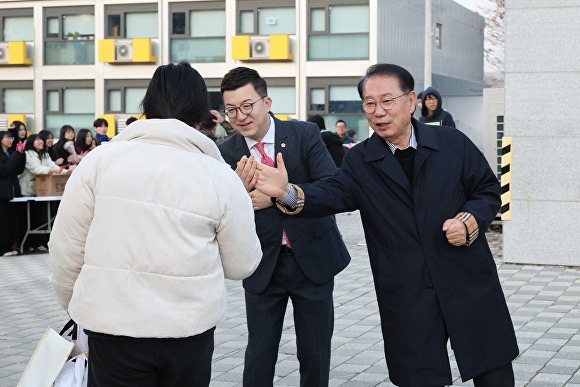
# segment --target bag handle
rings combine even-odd
[[[73,328],[71,334],[72,341],[77,339],[77,325],[71,318],[65,325],[59,334],[61,336],[71,328]]]

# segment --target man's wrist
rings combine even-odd
[[[294,215],[300,213],[304,205],[304,193],[300,187],[293,184],[289,184],[289,192],[283,199],[279,199],[275,201],[277,207],[284,213],[290,215]]]
[[[479,230],[477,222],[474,216],[468,212],[460,212],[453,218],[459,220],[465,225],[466,231],[466,241],[465,246],[469,246],[476,240],[479,233]]]

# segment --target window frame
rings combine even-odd
[[[104,35],[106,39],[126,39],[126,26],[125,24],[126,14],[137,13],[144,13],[155,12],[159,18],[159,3],[144,3],[142,4],[106,4],[104,12]],[[108,23],[110,15],[120,15],[119,35],[110,35]],[[160,37],[159,24],[158,26],[157,37],[151,39],[157,39]]]
[[[106,104],[105,108],[106,114],[113,114],[118,115],[133,114],[142,113],[140,112],[126,112],[125,89],[130,88],[143,88],[147,89],[150,80],[146,79],[116,80],[105,80],[105,97]],[[111,110],[109,100],[109,91],[119,90],[121,93],[121,111],[115,111]]]
[[[34,15],[33,8],[20,8],[16,9],[3,9],[0,18],[0,42],[7,42],[4,38],[4,23],[5,25],[4,19],[7,17],[32,17],[34,22]],[[33,41],[26,41],[28,42],[34,42]]]
[[[369,45],[368,49],[369,53],[366,58],[344,59],[327,58],[325,59],[310,59],[308,46],[310,43],[310,36],[332,36],[337,34],[330,33],[330,9],[334,6],[342,6],[349,5],[353,6],[360,5],[365,5],[369,7],[369,24],[370,22],[370,0],[308,0],[307,9],[307,32],[306,36],[307,54],[307,61],[323,61],[327,60],[331,61],[350,60],[368,60],[370,57],[370,29],[368,33],[369,39]],[[324,9],[324,30],[316,31],[312,31],[312,9]],[[358,35],[363,33],[352,33]]]
[[[65,42],[69,40],[63,37],[64,23],[63,21],[65,16],[69,15],[88,14],[95,16],[95,6],[91,5],[86,6],[77,6],[55,7],[45,7],[43,15],[43,36],[44,42]],[[58,37],[49,36],[48,31],[48,19],[53,18],[58,16],[59,28]],[[95,31],[93,31],[93,35],[88,35],[88,38],[83,40],[95,40]]]
[[[190,35],[190,19],[191,11],[209,11],[213,10],[220,11],[225,11],[225,1],[221,0],[222,1],[209,1],[193,3],[191,2],[181,3],[170,3],[169,39],[186,39],[197,38]],[[173,34],[173,13],[185,13],[185,30],[184,34]],[[222,36],[211,36],[214,37],[221,37],[226,38],[226,33]]]
[[[34,93],[34,85],[32,80],[27,80],[25,81],[0,81],[0,114],[16,114],[16,113],[4,112],[4,89],[15,89],[32,90]],[[34,113],[34,109],[32,108],[32,112],[17,112],[19,113],[32,114]]]
[[[442,49],[442,23],[437,23],[435,24],[434,39],[435,47],[438,49]]]
[[[297,12],[296,5],[293,1],[290,5],[286,0],[272,0],[265,2],[262,0],[238,0],[237,3],[238,7],[236,11],[236,31],[237,35],[247,35],[260,36],[258,33],[258,13],[259,9],[265,9],[286,8],[293,7]],[[241,13],[245,11],[253,11],[254,18],[253,33],[241,32]],[[295,27],[295,32],[288,35],[296,35],[299,27]]]
[[[44,111],[45,115],[50,115],[69,114],[71,113],[65,113],[63,109],[64,107],[64,90],[69,89],[95,89],[95,80],[45,80],[43,86],[43,99]],[[58,111],[48,110],[48,93],[52,91],[58,91],[59,95],[59,107]]]
[[[330,103],[330,87],[335,86],[352,86],[357,87],[361,77],[330,77],[328,78],[308,78],[307,81],[308,86],[307,91],[307,116],[317,114],[321,115],[338,114],[352,115],[357,114],[365,114],[361,107],[361,113],[357,112],[344,113],[340,112],[337,113],[329,111]],[[324,110],[311,110],[311,89],[325,89],[325,95]]]
[[[298,87],[297,86],[297,82],[295,78],[287,77],[282,78],[265,78],[267,85],[268,91],[272,87],[286,87],[290,86],[294,87],[295,95],[295,103],[294,101],[295,108],[295,112],[291,113],[287,112],[281,112],[273,111],[273,114],[291,115],[293,116],[297,114],[299,109],[298,103],[296,99]],[[273,105],[275,106],[276,101],[273,99]],[[269,92],[267,96],[270,96]]]

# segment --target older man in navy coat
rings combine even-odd
[[[350,258],[332,215],[315,219],[301,219],[281,214],[268,196],[252,189],[248,181],[244,181],[254,204],[256,228],[263,250],[263,258],[255,273],[244,281],[248,330],[248,344],[245,356],[243,385],[249,387],[265,387],[273,385],[274,372],[288,299],[292,300],[297,341],[297,355],[300,365],[300,386],[327,387],[329,380],[330,354],[334,320],[333,297],[334,276],[348,264]],[[219,145],[223,157],[239,174],[238,161],[252,169],[256,167],[256,160],[270,165],[279,151],[285,156],[289,174],[293,181],[305,183],[320,181],[334,174],[336,168],[322,140],[317,125],[295,121],[281,121],[268,114],[273,100],[268,96],[266,83],[255,70],[239,67],[228,72],[222,81],[221,90],[226,112],[238,133]]]
[[[506,387],[515,385],[511,362],[518,354],[516,338],[493,258],[484,235],[500,207],[500,189],[497,179],[481,153],[467,137],[455,129],[445,127],[433,128],[411,118],[415,105],[414,80],[408,71],[396,65],[380,64],[369,68],[359,84],[359,92],[369,124],[375,133],[348,152],[340,170],[331,178],[317,185],[289,185],[284,168],[283,155],[278,155],[278,169],[258,166],[256,188],[286,203],[285,212],[310,217],[360,209],[378,301],[390,380],[399,386],[442,386],[452,383],[446,343],[449,339],[463,380],[473,379],[476,387]]]

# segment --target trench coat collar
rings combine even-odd
[[[396,183],[404,189],[410,198],[412,198],[412,188],[410,183],[395,157],[392,153],[387,143],[374,132],[368,141],[365,153],[365,162],[369,163],[381,160],[379,168]],[[432,151],[439,151],[439,144],[436,135],[434,131],[434,127],[423,124],[412,118],[412,123],[415,130],[415,135],[417,139],[417,150],[415,155],[414,178],[415,178],[426,160]]]

